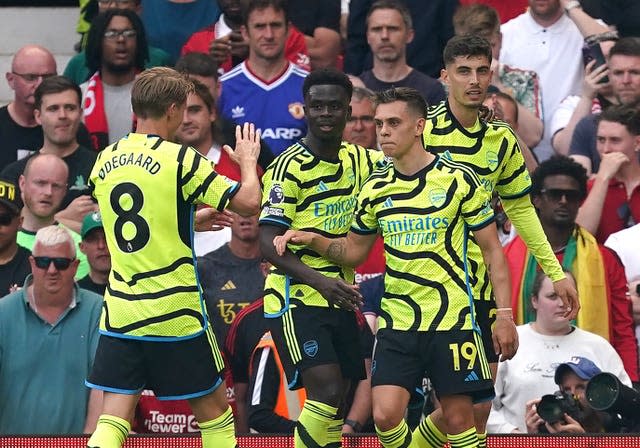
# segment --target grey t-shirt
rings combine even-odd
[[[131,92],[134,82],[119,86],[110,86],[103,82],[104,96],[104,108],[108,123],[109,139],[109,144],[114,143],[132,131],[133,115],[131,103]]]

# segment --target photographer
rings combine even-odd
[[[589,359],[576,356],[569,361],[559,365],[556,369],[554,377],[555,382],[559,387],[560,394],[556,393],[555,399],[550,395],[527,402],[525,418],[528,433],[546,432],[551,433],[591,433],[604,432],[604,422],[599,413],[593,410],[589,405],[585,396],[586,387],[590,379],[602,371]],[[546,399],[546,406],[539,404]],[[561,411],[564,416],[557,416]]]

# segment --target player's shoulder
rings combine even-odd
[[[274,180],[282,180],[286,174],[295,176],[300,170],[302,165],[313,157],[311,153],[308,152],[304,146],[298,143],[295,143],[276,156],[267,169],[266,175],[268,175]]]
[[[389,185],[393,185],[395,181],[394,168],[393,163],[389,162],[385,162],[376,165],[374,169],[363,185],[363,191],[368,191],[372,189],[379,189]]]
[[[451,158],[443,156],[438,156],[436,163],[436,167],[454,177],[458,178],[473,187],[477,187],[481,185],[480,179],[473,169],[467,164],[449,159]]]
[[[444,101],[439,102],[439,103],[432,105],[427,108],[427,119],[429,119],[437,117],[447,113],[447,109],[446,102]]]
[[[501,136],[510,140],[516,141],[517,139],[516,135],[511,126],[507,123],[503,121],[499,120],[493,120],[487,124],[487,129],[484,135],[494,135]]]

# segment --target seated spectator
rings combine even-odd
[[[627,287],[624,269],[615,253],[598,243],[592,235],[575,222],[580,201],[585,197],[587,180],[584,168],[567,157],[557,156],[542,163],[532,175],[531,197],[546,236],[556,256],[566,270],[570,269],[574,273],[581,305],[576,322],[577,327],[596,334],[608,340],[621,357],[628,374],[634,382],[638,380],[637,342],[635,338],[629,301],[626,295]],[[532,283],[538,268],[536,262],[526,248],[520,236],[516,237],[505,249],[511,270],[512,290],[512,304],[517,324],[531,323],[535,315],[527,305],[531,295]]]
[[[67,190],[68,168],[61,158],[53,154],[38,154],[28,159],[23,173],[19,178],[19,184],[24,204],[22,211],[22,224],[17,237],[18,244],[32,251],[36,240],[36,233],[39,229],[49,226],[58,224],[55,218]],[[83,253],[77,253],[79,264],[77,271],[78,278],[82,278],[90,271],[86,258]],[[80,235],[71,231],[71,236],[78,246],[81,239]]]
[[[110,9],[95,17],[89,32],[86,51],[87,63],[91,78],[80,86],[83,93],[84,122],[91,136],[93,150],[99,151],[129,133],[133,127],[133,114],[131,106],[131,90],[137,73],[144,69],[148,56],[148,47],[144,28],[140,19],[136,13],[130,10]]]
[[[220,9],[216,0],[142,0],[142,10],[141,17],[148,36],[148,43],[165,51],[170,55],[172,64],[180,57],[180,50],[190,36],[194,33],[215,22],[220,15]]]
[[[640,278],[640,223],[631,227],[611,234],[604,243],[605,246],[613,250],[619,257],[625,269],[627,281],[630,282],[635,278]]]
[[[373,66],[371,70],[362,72],[359,77],[368,88],[374,91],[382,91],[395,87],[411,87],[419,91],[429,105],[437,104],[445,99],[445,90],[440,82],[408,65],[406,59],[406,47],[414,39],[414,33],[411,15],[407,7],[398,0],[378,0],[371,7],[367,15],[367,41],[373,56]]]
[[[374,121],[375,109],[373,102],[374,92],[366,88],[354,86],[350,103],[351,109],[351,114],[348,119],[343,134],[343,140],[353,144],[357,144],[366,148],[377,149],[378,147],[376,140],[376,129]]]
[[[34,154],[53,154],[61,158],[67,164],[70,182],[56,218],[75,232],[79,232],[81,223],[84,216],[97,208],[89,195],[88,178],[96,159],[95,152],[79,144],[76,135],[82,119],[81,100],[81,92],[79,87],[67,78],[62,76],[54,76],[46,79],[38,87],[35,92],[34,116],[41,127],[44,137],[44,145]],[[0,176],[18,183],[19,178],[23,173],[30,156],[15,162],[3,169]]]
[[[601,163],[598,173],[588,182],[588,194],[579,211],[577,222],[596,236],[598,242],[604,243],[611,234],[640,222],[640,160],[637,155],[640,150],[640,107],[620,105],[605,110],[597,119],[597,147],[601,157]]]
[[[85,50],[84,49],[70,59],[66,66],[63,74],[74,82],[79,85],[88,80],[92,73],[90,73],[87,64],[87,59]],[[128,9],[140,14],[141,12],[141,0],[92,0],[97,2],[98,9],[97,13],[102,13],[110,9]],[[157,66],[166,66],[171,65],[171,59],[169,54],[160,48],[148,46],[148,59],[145,64],[145,68],[149,68]],[[91,28],[88,26],[86,32]]]
[[[559,392],[567,394],[577,400],[581,416],[565,414],[564,418],[551,424],[543,420],[538,413],[537,409],[541,399],[530,400],[526,405],[525,421],[528,433],[546,432],[551,433],[599,433],[606,432],[606,428],[597,411],[592,409],[587,401],[585,394],[588,382],[595,376],[603,371],[588,358],[575,356],[556,367],[554,375],[554,381],[559,387]],[[541,431],[544,426],[545,431]]]
[[[340,24],[340,0],[288,0],[288,9],[290,13],[291,23],[304,35],[307,52],[309,56],[311,69],[317,69],[327,67],[342,67],[341,55]]]
[[[99,295],[104,296],[111,268],[111,260],[109,250],[107,246],[102,220],[100,213],[96,211],[86,215],[82,222],[81,235],[82,240],[79,245],[80,251],[85,254],[90,268],[89,273],[84,277],[77,280],[78,286],[93,292]]]
[[[515,100],[517,107],[516,120],[517,126],[511,125],[514,130],[518,129],[518,133],[528,147],[533,148],[539,143],[543,133],[542,114],[542,93],[540,87],[540,81],[536,72],[531,70],[525,70],[519,67],[510,66],[500,62],[500,53],[502,45],[502,34],[500,30],[500,19],[496,10],[490,6],[476,3],[459,8],[452,18],[456,35],[473,34],[486,38],[492,45],[492,85]]]
[[[217,22],[193,34],[182,48],[181,53],[183,55],[193,52],[209,54],[218,65],[220,74],[226,73],[245,59],[249,53],[249,43],[242,33],[243,19],[242,12],[243,4],[242,0],[227,0],[220,2],[222,13]],[[304,36],[296,27],[290,24],[285,46],[285,57],[291,62],[306,70],[311,69]]]
[[[564,316],[566,309],[559,297],[554,293],[552,282],[541,271],[536,274],[527,306],[531,306],[535,313],[535,321],[517,327],[520,348],[511,360],[500,362],[498,368],[495,384],[495,396],[487,425],[488,433],[496,433],[527,432],[525,419],[526,403],[545,394],[552,394],[555,390],[553,375],[557,365],[575,356],[588,357],[605,371],[612,372],[625,384],[631,386],[631,381],[625,370],[620,357],[613,348],[604,338],[576,327]]]
[[[307,73],[287,60],[284,55],[284,48],[287,34],[288,14],[283,0],[250,0],[245,19],[245,27],[243,32],[249,42],[249,57],[231,71],[221,77],[222,91],[219,101],[219,110],[224,117],[239,124],[252,121],[261,131],[261,136],[269,146],[274,156],[279,154],[305,134],[307,128],[304,116],[302,85]]]
[[[409,9],[413,22],[417,24],[414,38],[407,48],[407,64],[419,71],[434,78],[440,77],[440,71],[443,66],[442,52],[446,43],[454,34],[452,22],[452,17],[458,5],[458,1],[444,0],[406,0],[405,4]],[[345,71],[354,74],[361,73],[369,69],[372,65],[370,49],[367,43],[367,14],[375,0],[351,0],[349,6],[349,12],[345,53]]]
[[[616,99],[616,103],[638,107],[640,98],[640,76],[636,76],[640,69],[640,38],[623,38],[616,42],[609,52],[608,67],[612,94]],[[598,172],[601,161],[601,156],[597,148],[597,139],[596,135],[598,124],[597,119],[598,115],[593,113],[585,116],[576,123],[569,148],[569,155],[584,166],[589,174]]]
[[[76,247],[68,231],[57,226],[46,226],[37,232],[30,262],[33,274],[28,276],[22,289],[0,300],[0,407],[0,434],[45,434],[49,435],[78,434],[89,431],[96,426],[101,394],[89,391],[84,382],[93,363],[98,340],[98,326],[102,305],[102,297],[74,286],[74,278],[79,262],[76,257]]]
[[[29,260],[31,252],[27,249],[17,244],[17,234],[22,221],[20,214],[22,203],[18,195],[16,184],[5,180],[0,180],[0,297],[7,295],[23,285],[26,277],[31,271]]]
[[[57,74],[56,62],[52,54],[45,48],[35,45],[26,45],[18,50],[13,57],[11,64],[11,71],[6,73],[6,78],[10,88],[14,92],[12,101],[7,105],[0,108],[0,139],[3,143],[0,153],[0,170],[4,169],[9,164],[27,156],[41,148],[43,144],[43,132],[34,115],[34,92],[43,80]],[[84,126],[78,130],[78,139],[85,144],[89,144],[89,137]]]

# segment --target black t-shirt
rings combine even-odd
[[[0,170],[2,170],[10,164],[29,155],[42,148],[44,140],[43,134],[41,126],[29,127],[25,127],[21,126],[12,119],[8,111],[8,106],[0,107],[0,140],[2,146],[0,148]],[[77,136],[79,144],[86,147],[90,147],[90,138],[86,127],[81,123]]]
[[[88,273],[86,276],[80,279],[76,282],[80,288],[88,290],[93,292],[99,295],[104,296],[106,289],[107,284],[98,284],[94,282]]]
[[[31,253],[28,249],[18,246],[18,250],[13,259],[6,264],[2,265],[0,263],[0,298],[10,293],[9,289],[14,285],[22,287],[26,278],[31,272],[31,267],[29,261],[29,257]]]
[[[68,190],[62,204],[61,209],[65,208],[76,198],[82,195],[90,194],[88,183],[89,176],[97,157],[97,153],[79,145],[78,149],[71,154],[63,158],[69,168]],[[18,186],[18,178],[24,171],[27,162],[30,156],[14,162],[0,171],[0,177],[14,182]]]
[[[396,82],[390,83],[382,81],[376,78],[372,70],[366,71],[359,75],[366,87],[376,92],[398,87],[409,87],[418,90],[427,102],[429,106],[437,104],[445,99],[446,95],[443,87],[441,83],[435,79],[415,69],[413,69],[408,76],[401,80]]]
[[[328,28],[340,33],[340,17],[341,11],[340,0],[290,0],[288,3],[288,9],[291,22],[304,34],[309,36],[313,36],[315,29],[319,27]]]

